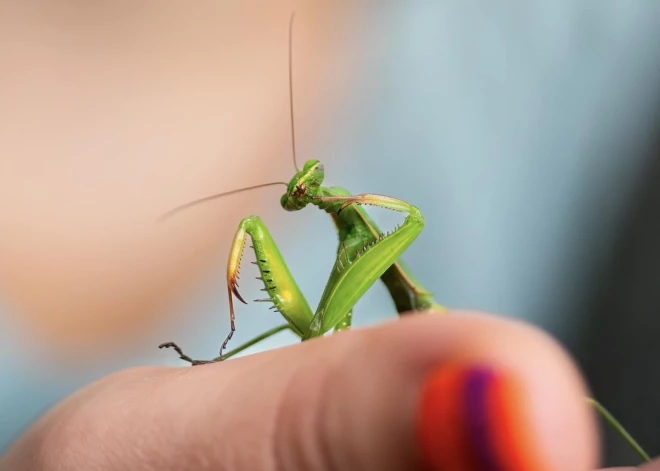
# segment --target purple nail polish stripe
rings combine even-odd
[[[465,401],[464,405],[466,414],[468,437],[473,449],[479,471],[504,471],[497,459],[490,436],[492,432],[492,425],[489,421],[487,390],[496,378],[494,373],[486,368],[478,368],[471,371],[466,380],[465,389]]]

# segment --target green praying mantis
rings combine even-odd
[[[175,342],[162,343],[158,348],[173,348],[181,358],[194,366],[223,361],[280,332],[290,330],[303,341],[351,328],[353,307],[379,278],[385,285],[400,316],[420,312],[447,313],[447,309],[435,301],[432,294],[418,282],[400,257],[415,240],[424,228],[424,217],[418,208],[404,201],[384,195],[368,194],[352,195],[342,187],[324,187],[324,166],[317,160],[308,160],[300,170],[296,160],[293,102],[292,65],[292,31],[295,14],[291,14],[289,26],[289,94],[293,161],[296,172],[290,182],[273,182],[217,194],[187,203],[168,212],[160,219],[165,219],[189,207],[244,191],[276,185],[283,185],[287,187],[279,202],[285,211],[298,211],[311,204],[329,214],[336,228],[339,241],[336,259],[318,306],[314,313],[298,286],[267,227],[258,216],[249,216],[240,222],[232,242],[227,265],[227,285],[231,329],[220,348],[219,356],[210,360],[196,360],[186,355]],[[238,290],[239,267],[248,235],[252,242],[258,268],[266,297],[254,301],[272,303],[271,308],[283,316],[287,323],[271,329],[228,352],[223,354],[236,329],[235,324],[234,297],[243,303],[247,304]],[[389,233],[383,233],[361,206],[371,205],[407,214],[404,222]],[[588,397],[588,402],[627,442],[644,461],[651,461],[647,453],[600,403]]]
[[[282,330],[289,329],[303,340],[321,336],[332,330],[336,332],[349,329],[351,325],[353,306],[379,278],[384,282],[400,314],[424,310],[445,311],[443,307],[434,301],[431,294],[416,280],[406,266],[398,259],[424,228],[424,219],[418,208],[403,201],[386,196],[370,194],[351,195],[341,187],[322,187],[324,172],[322,163],[311,159],[295,174],[281,200],[282,207],[289,211],[299,210],[311,204],[327,212],[333,218],[339,237],[339,247],[335,263],[316,311],[312,311],[287,266],[266,226],[258,216],[250,216],[241,221],[232,243],[227,268],[227,286],[229,298],[231,330],[221,347],[219,357],[210,361],[191,360],[173,343],[162,344],[161,348],[173,346],[185,361],[194,365],[223,360]],[[261,335],[225,355],[222,354],[235,330],[234,297],[246,304],[238,289],[237,277],[242,254],[248,234],[252,240],[256,260],[267,297],[256,302],[272,302],[272,307],[286,319],[287,323]],[[383,233],[360,206],[372,205],[407,213],[404,222],[391,233]]]
[[[325,168],[318,160],[308,160],[300,170],[296,162],[292,74],[292,31],[294,14],[289,23],[289,82],[292,150],[296,173],[288,184],[283,182],[269,183],[218,194],[187,203],[174,209],[162,217],[167,218],[182,210],[198,204],[240,192],[273,185],[287,185],[286,193],[281,197],[281,207],[288,211],[300,210],[311,204],[328,213],[334,222],[339,238],[337,257],[317,309],[313,312],[299,288],[268,229],[259,216],[250,216],[241,221],[232,243],[227,266],[227,284],[231,329],[220,349],[220,356],[211,360],[194,360],[188,356],[173,342],[161,344],[160,348],[174,348],[182,359],[196,365],[224,360],[281,331],[290,330],[304,341],[327,333],[351,329],[353,307],[375,282],[380,278],[386,286],[399,314],[417,311],[446,312],[445,308],[433,300],[433,296],[422,286],[399,258],[418,236],[424,227],[424,218],[418,208],[404,201],[387,196],[372,194],[352,195],[344,188],[323,186]],[[283,316],[287,323],[270,330],[227,353],[223,353],[235,331],[234,297],[247,304],[237,289],[240,263],[247,237],[251,238],[256,261],[267,297],[254,301],[272,303],[271,308]],[[389,233],[383,233],[362,207],[371,205],[405,213],[406,217],[402,224]]]

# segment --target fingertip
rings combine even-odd
[[[500,471],[531,470],[593,470],[598,464],[599,446],[595,415],[585,400],[588,390],[578,369],[566,351],[551,336],[528,324],[486,314],[453,311],[451,316],[414,315],[375,328],[352,332],[344,337],[352,339],[350,367],[346,367],[337,382],[342,389],[352,385],[352,403],[372,425],[349,429],[343,438],[359,443],[365,453],[376,454],[379,449],[385,463],[403,463],[406,458],[410,470],[415,461],[444,470],[456,468],[449,464],[470,454],[473,458],[462,464],[465,471],[486,469],[474,463],[475,444],[467,441],[468,422],[465,416],[477,406],[464,402],[472,375],[464,372],[487,368],[495,377],[483,387],[482,420],[472,419],[473,436],[479,428],[491,447],[491,464]],[[408,430],[413,440],[398,439],[400,450],[396,450],[386,431],[394,429]],[[428,385],[434,375],[438,382],[433,395],[446,401],[429,407]],[[443,449],[449,449],[449,456],[438,458]],[[341,390],[342,404],[348,400]],[[413,448],[407,452],[401,451],[409,445]]]
[[[529,402],[525,396],[523,381],[506,371],[486,365],[450,364],[441,367],[430,375],[422,389],[418,414],[417,433],[423,458],[431,470],[463,469],[473,471],[550,471],[548,457],[531,431],[532,425],[530,419]]]
[[[594,412],[586,402],[587,389],[576,366],[564,349],[547,334],[527,324],[482,314],[463,313],[450,319],[429,321],[442,325],[445,335],[452,336],[439,364],[428,372],[421,388],[418,410],[417,432],[422,456],[429,469],[449,469],[513,471],[590,470],[597,466],[599,454],[598,437]]]
[[[558,343],[534,327],[489,315],[454,312],[453,316],[413,315],[375,328],[358,329],[261,354],[199,367],[143,369],[126,371],[93,386],[69,406],[77,412],[64,421],[71,434],[82,430],[96,439],[75,452],[90,459],[102,454],[111,440],[117,450],[131,450],[140,439],[140,461],[176,470],[198,458],[217,466],[235,465],[234,469],[349,470],[376,469],[380,471],[428,469],[475,471],[590,471],[597,466],[597,437],[593,412],[585,402],[586,388],[574,363]],[[124,417],[114,423],[111,417]]]

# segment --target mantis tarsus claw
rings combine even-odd
[[[190,363],[194,366],[201,364],[210,363],[209,361],[199,360],[194,360],[190,357],[184,354],[180,347],[176,343],[172,342],[167,342],[159,345],[159,349],[166,348],[173,348],[179,355],[181,359]]]

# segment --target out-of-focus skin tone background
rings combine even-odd
[[[174,339],[195,357],[214,357],[228,327],[224,270],[231,237],[242,216],[262,215],[312,306],[318,301],[335,254],[336,235],[327,216],[314,209],[286,214],[279,206],[280,188],[264,189],[200,206],[160,225],[155,218],[176,205],[214,193],[271,181],[287,181],[292,176],[287,73],[287,28],[291,10],[297,11],[294,35],[294,86],[298,161],[316,157],[325,163],[327,183],[345,186],[351,191],[389,194],[421,207],[427,227],[404,257],[417,276],[447,306],[502,312],[543,326],[565,344],[583,366],[594,392],[655,455],[660,449],[656,425],[660,417],[654,368],[660,329],[656,288],[660,263],[653,222],[658,219],[657,88],[660,78],[660,5],[653,1],[576,3],[565,0],[526,5],[455,2],[409,2],[368,8],[360,2],[281,2],[235,6],[228,2],[123,1],[91,3],[59,0],[0,3],[0,303],[0,448],[5,446],[56,400],[110,372],[136,365],[181,365],[173,352],[158,350],[157,344]],[[238,305],[235,345],[282,321],[258,304]],[[395,311],[379,283],[355,307],[355,325],[372,323]],[[625,444],[607,434],[607,465],[635,463]],[[241,287],[250,300],[260,287],[252,281],[246,254]],[[383,211],[373,211],[385,228],[401,220]],[[262,345],[267,349],[292,340],[284,335]]]
[[[244,194],[188,213],[165,223],[155,222],[162,213],[189,200],[230,189],[272,181],[287,181],[293,174],[289,117],[288,66],[288,25],[291,12],[295,10],[294,45],[295,106],[301,152],[309,151],[326,112],[340,102],[356,49],[347,47],[359,9],[313,2],[239,3],[208,1],[100,2],[36,1],[0,4],[0,214],[0,276],[4,378],[0,390],[5,405],[14,404],[0,422],[0,445],[4,445],[55,400],[94,379],[131,364],[177,361],[169,352],[155,348],[191,323],[217,322],[212,328],[218,341],[227,334],[226,309],[218,309],[206,319],[185,303],[213,269],[224,266],[230,241],[241,218],[264,209],[274,212],[284,187]],[[225,292],[224,285],[213,280],[212,291]]]
[[[1,284],[13,322],[41,345],[44,351],[92,355],[135,341],[163,317],[163,309],[219,260],[248,204],[278,197],[284,189],[246,194],[186,217],[159,225],[156,216],[186,201],[231,188],[290,178],[292,171],[288,115],[287,26],[294,3],[236,7],[224,2],[198,2],[193,6],[179,2],[129,2],[82,4],[74,2],[27,3],[2,5],[2,104],[0,185],[3,189],[2,207]],[[332,105],[341,81],[334,58],[337,37],[351,26],[337,22],[335,9],[297,5],[299,19],[295,27],[296,112],[301,123],[319,118],[318,111]],[[313,127],[305,125],[306,136],[313,136]]]
[[[273,3],[268,6],[238,7],[225,2],[198,2],[193,6],[179,2],[105,2],[86,4],[75,2],[30,2],[2,5],[1,82],[2,103],[0,185],[3,189],[0,282],[14,323],[37,337],[43,348],[94,354],[139,338],[162,314],[163,309],[217,260],[249,202],[265,199],[263,193],[252,193],[213,207],[213,217],[187,217],[166,225],[154,223],[158,215],[186,201],[227,189],[290,178],[292,171],[288,117],[287,26],[294,4]],[[348,27],[337,23],[335,9],[298,7],[300,19],[296,25],[296,109],[300,120],[315,120],[319,111],[332,104],[331,96],[319,97],[319,91],[339,93],[334,55],[335,37]],[[313,134],[313,128],[306,126],[306,135]]]

